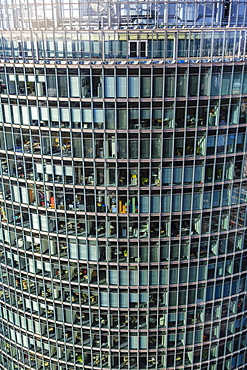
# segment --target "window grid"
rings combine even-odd
[[[245,64],[246,6],[244,1],[225,2],[110,1],[108,10],[106,1],[69,2],[65,4],[21,3],[2,5],[0,56],[0,320],[0,367],[11,369],[45,369],[60,370],[88,368],[135,369],[244,369],[246,361],[246,178],[247,72]]]

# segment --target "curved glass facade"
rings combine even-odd
[[[0,4],[0,304],[0,369],[63,370],[96,369],[161,369],[214,370],[245,369],[247,361],[246,345],[247,317],[246,275],[247,267],[246,227],[247,183],[247,91],[246,30],[247,5],[245,1],[91,1],[57,2],[24,0]]]

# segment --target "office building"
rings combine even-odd
[[[98,369],[158,369],[217,370],[246,369],[247,359],[246,347],[247,317],[246,274],[247,254],[246,243],[247,165],[246,133],[247,119],[247,80],[246,47],[247,2],[238,0],[215,1],[81,0],[54,2],[50,0],[1,1],[0,14],[0,311],[0,369],[61,370]]]

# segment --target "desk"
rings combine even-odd
[[[195,127],[196,119],[194,118],[190,118],[192,119],[187,119],[187,126],[190,127]]]
[[[181,234],[182,236],[186,236],[190,234],[190,229],[188,228],[181,228]]]
[[[152,121],[152,125],[154,128],[158,127],[156,128],[161,128],[162,124],[162,119],[153,119]]]
[[[62,252],[66,252],[67,250],[67,245],[61,245],[60,248],[60,254]]]

